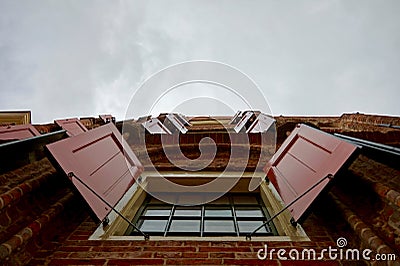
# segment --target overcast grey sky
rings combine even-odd
[[[124,118],[126,109],[135,89],[152,74],[170,65],[190,60],[211,60],[225,63],[241,70],[253,79],[264,93],[274,115],[339,115],[345,112],[358,112],[400,115],[400,1],[336,0],[282,1],[100,1],[2,1],[0,5],[0,110],[31,109],[34,123],[51,122],[54,118],[96,116],[101,113],[112,113],[119,120]],[[218,112],[217,108],[211,107],[205,110]],[[141,102],[136,102],[138,110],[142,109]],[[188,109],[190,104],[183,103]]]

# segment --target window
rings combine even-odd
[[[0,111],[0,126],[16,125],[31,124],[31,111]]]
[[[258,195],[240,194],[229,194],[210,203],[199,206],[179,206],[164,203],[152,197],[148,196],[141,208],[133,220],[133,222],[141,230],[149,235],[166,236],[243,236],[251,232],[265,222],[269,217],[268,212],[262,201]],[[278,235],[274,226],[271,222],[270,225],[263,226],[255,235],[263,236]],[[124,235],[139,235],[130,226]]]

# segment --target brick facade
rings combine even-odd
[[[63,174],[57,171],[46,156],[24,166],[0,174],[0,265],[188,265],[192,264],[199,265],[311,265],[318,261],[305,261],[279,260],[276,251],[271,259],[260,261],[257,257],[257,251],[267,245],[269,249],[283,249],[287,252],[295,249],[300,252],[306,248],[314,248],[317,252],[329,247],[337,248],[336,240],[340,237],[345,237],[348,242],[346,248],[369,249],[373,251],[372,255],[380,253],[400,255],[400,170],[370,156],[360,154],[336,182],[335,186],[318,201],[302,225],[311,241],[275,241],[261,242],[254,239],[250,241],[193,241],[167,241],[87,240],[98,226],[90,217],[85,203],[73,189]],[[301,122],[310,124],[329,132],[364,134],[371,140],[400,147],[399,129],[383,128],[378,124],[400,125],[399,118],[367,116],[356,114],[339,117],[277,117],[278,146],[297,123]],[[338,259],[330,259],[325,255],[325,260],[317,262],[323,265],[367,265],[365,261],[345,261]],[[222,132],[206,133],[222,147],[225,139]],[[191,155],[190,142],[198,143],[196,137],[188,135],[186,154],[195,157],[198,151],[193,149]],[[149,148],[152,158],[161,166],[165,163],[163,157],[157,157],[157,148]],[[85,126],[92,128],[101,122],[96,119],[86,118]],[[46,126],[37,126],[42,133],[56,131],[54,125]],[[224,167],[225,162],[215,162],[215,171]],[[196,133],[213,128],[202,125]],[[254,140],[253,152],[257,155],[257,140]],[[250,169],[254,169],[255,163],[250,161]],[[226,151],[220,149],[222,159]],[[376,262],[370,263],[380,265]]]

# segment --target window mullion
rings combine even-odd
[[[239,236],[239,231],[236,215],[234,204],[233,198],[231,197],[229,197],[229,200],[232,213],[234,221],[234,225],[237,236]]]
[[[170,215],[168,219],[167,225],[164,233],[164,237],[168,235],[167,234],[170,228],[172,220],[173,215],[175,211],[176,207],[177,206],[173,205],[171,211]]]
[[[200,236],[203,237],[204,231],[204,221],[205,211],[205,207],[203,204],[201,207],[201,217],[200,232]]]

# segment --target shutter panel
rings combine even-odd
[[[245,129],[245,126],[248,121],[254,116],[254,113],[249,111],[242,113],[242,118],[240,120],[236,125],[234,128],[235,132],[238,133],[243,129]]]
[[[188,129],[185,126],[180,119],[179,119],[177,114],[168,114],[166,117],[166,119],[168,119],[175,129],[176,130],[183,134],[187,133]],[[170,131],[172,131],[171,128]]]
[[[106,123],[114,123],[115,125],[115,116],[114,118],[111,114],[107,114],[105,115],[99,115],[99,118],[102,119],[103,122]]]
[[[110,123],[78,135],[47,145],[48,149],[65,173],[73,172],[77,176],[112,206],[115,206],[129,188],[134,184],[135,180],[143,170],[143,167],[135,155],[114,125]],[[103,220],[111,210],[107,205],[98,198],[75,178],[71,178],[73,183],[99,219]]]
[[[0,127],[0,140],[9,140],[7,141],[25,139],[40,135],[40,133],[30,124],[26,124],[24,125],[20,125],[10,126]]]
[[[356,146],[321,131],[305,125],[301,125],[296,127],[277,152],[264,168],[265,172],[286,205],[287,205],[324,177],[329,174],[335,175],[356,149]],[[326,179],[289,208],[295,223],[299,220],[317,197],[330,181]]]
[[[141,124],[145,127],[145,129],[151,134],[171,134],[171,133],[161,122],[158,118],[151,118],[151,119]]]
[[[265,114],[261,113],[257,116],[257,118],[256,119],[246,132],[247,133],[263,133],[265,132],[274,124],[275,120],[271,117]]]
[[[75,136],[84,132],[86,132],[88,131],[86,127],[76,118],[69,118],[71,119],[55,120],[55,123],[63,129],[67,131],[68,136]]]

